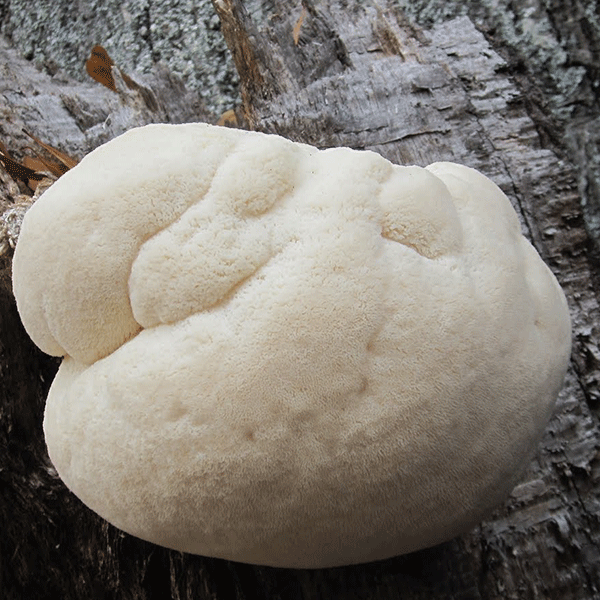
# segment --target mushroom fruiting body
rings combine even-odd
[[[114,525],[138,537],[182,551],[259,564],[290,567],[322,567],[371,561],[434,545],[472,527],[509,494],[540,439],[560,389],[570,355],[570,322],[565,298],[553,275],[521,233],[516,214],[501,189],[475,170],[446,162],[424,168],[395,166],[375,153],[339,148],[322,151],[275,136],[198,124],[154,125],[134,129],[93,151],[42,195],[26,215],[14,256],[13,279],[18,308],[28,334],[44,352],[65,357],[48,395],[44,426],[50,457],[63,481],[84,503]]]

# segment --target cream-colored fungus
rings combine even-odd
[[[425,168],[395,166],[375,153],[339,148],[322,151],[274,136],[197,124],[149,126],[132,130],[95,150],[45,192],[26,215],[14,259],[14,288],[21,317],[30,337],[47,353],[65,357],[48,397],[44,425],[50,457],[67,486],[93,510],[118,527],[141,538],[178,550],[252,563],[290,567],[320,567],[365,562],[416,550],[446,540],[476,524],[508,495],[538,443],[562,383],[570,351],[570,323],[565,298],[551,272],[521,234],[517,216],[501,190],[476,170],[442,162]]]

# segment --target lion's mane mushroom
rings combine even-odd
[[[94,151],[50,188],[26,214],[14,258],[14,289],[24,326],[42,351],[65,357],[48,396],[44,425],[49,454],[63,481],[84,503],[116,526],[140,538],[183,551],[252,563],[291,567],[323,567],[381,559],[439,543],[473,526],[508,495],[538,443],[560,388],[570,352],[570,323],[565,298],[555,279],[520,231],[517,216],[501,190],[476,170],[443,162],[424,168],[395,166],[375,153],[339,148],[322,151],[274,136],[197,124],[154,125],[132,130]]]

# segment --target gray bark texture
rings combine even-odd
[[[475,167],[495,181],[509,197],[520,218],[524,232],[559,279],[569,301],[573,325],[573,357],[557,406],[534,460],[506,503],[473,531],[437,547],[375,563],[324,570],[272,569],[183,554],[157,547],[120,532],[86,509],[62,484],[47,457],[41,428],[44,400],[58,362],[38,352],[22,329],[10,290],[10,255],[27,191],[0,169],[0,207],[4,225],[0,280],[0,599],[242,599],[489,600],[503,599],[600,600],[600,263],[593,239],[599,191],[599,100],[600,29],[597,4],[574,0],[568,6],[549,1],[458,3],[439,0],[405,3],[398,0],[307,0],[301,2],[212,0],[239,76],[241,100],[237,119],[248,127],[323,147],[342,146],[374,150],[395,163],[424,165],[445,159]],[[143,76],[108,52],[145,90],[130,90],[120,83],[118,95],[89,80],[70,78],[67,64],[52,67],[20,58],[11,46],[23,44],[15,9],[23,3],[0,1],[1,30],[12,35],[12,42],[0,41],[0,139],[20,159],[30,143],[21,127],[77,158],[129,127],[153,121],[216,121],[191,84],[187,90],[171,67],[152,64]]]
[[[238,79],[221,33],[219,20],[209,0],[42,0],[35,2],[28,0],[8,0],[0,3],[0,32],[10,38],[15,48],[36,64],[50,70],[62,69],[79,82],[87,81],[87,75],[81,67],[82,59],[96,43],[104,46],[120,67],[128,73],[134,72],[145,75],[153,73],[157,64],[165,64],[184,81],[189,90],[196,91],[210,109],[220,112],[230,107],[237,95]]]

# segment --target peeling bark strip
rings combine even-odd
[[[600,468],[599,399],[600,355],[598,266],[591,263],[572,171],[541,143],[520,91],[513,83],[510,69],[466,19],[457,19],[423,32],[387,0],[305,0],[302,5],[276,0],[261,2],[264,18],[252,20],[243,7],[261,3],[213,0],[242,79],[244,108],[252,127],[321,146],[348,145],[377,151],[394,162],[424,164],[444,158],[474,166],[496,181],[514,202],[525,230],[560,280],[569,298],[574,327],[573,365],[537,457],[505,506],[474,532],[437,547],[383,562],[329,570],[303,571],[268,569],[170,552],[125,535],[100,520],[67,491],[47,460],[41,429],[43,401],[56,364],[33,348],[21,327],[6,285],[0,289],[0,596],[8,600],[64,598],[184,600],[264,598],[270,600],[356,599],[415,600],[595,600],[600,597]],[[34,134],[79,156],[106,139],[105,123],[114,132],[140,122],[139,105],[121,107],[110,91],[49,77],[17,59],[1,43],[0,134],[27,144],[20,127],[28,126]],[[192,120],[182,89],[169,79],[169,93],[159,94],[167,120]],[[34,126],[27,118],[44,112],[53,115]],[[304,8],[305,12],[296,40],[293,33]],[[11,189],[0,177],[0,194]],[[10,264],[1,264],[0,276],[9,273]]]

